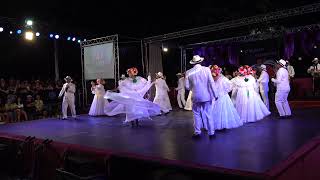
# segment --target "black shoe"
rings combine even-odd
[[[213,139],[216,138],[216,135],[214,134],[210,135],[209,134],[209,139]]]
[[[140,126],[139,123],[138,119],[137,121],[136,119],[135,122],[137,127]]]
[[[286,116],[278,116],[277,119],[286,119]]]
[[[134,125],[134,122],[132,120],[131,122],[131,126],[133,129]]]
[[[194,134],[193,133],[192,138],[197,139],[201,137],[201,135],[199,134]]]
[[[284,117],[287,119],[291,119],[292,117],[292,115],[289,115]]]

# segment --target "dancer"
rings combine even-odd
[[[162,72],[158,72],[157,74],[156,72],[155,88],[156,86],[156,94],[153,103],[154,103],[160,106],[162,112],[165,114],[169,113],[172,109],[170,101],[168,94],[168,93],[170,90],[165,80]]]
[[[89,111],[89,115],[92,116],[96,116],[105,115],[104,110],[105,105],[109,102],[108,101],[104,99],[105,91],[104,87],[105,81],[102,79],[96,79],[97,85],[93,85],[91,90],[93,94],[95,94],[94,98]]]
[[[247,66],[241,66],[238,70],[240,74],[239,78],[235,83],[237,89],[236,100],[235,106],[240,117],[243,123],[252,122],[254,122],[262,119],[266,116],[270,114],[270,112],[265,105],[258,94],[255,90],[256,86],[257,86],[255,78],[251,75],[252,73],[252,69],[251,67],[246,65]]]
[[[150,119],[151,116],[155,116],[160,114],[160,107],[157,105],[143,98],[143,97],[152,85],[151,80],[151,76],[149,75],[147,80],[142,77],[137,76],[138,72],[137,68],[134,67],[127,70],[129,77],[124,80],[119,87],[120,93],[115,93],[108,90],[104,98],[115,101],[117,103],[115,107],[116,109],[107,108],[105,112],[107,111],[106,115],[109,115],[109,111],[111,110],[110,114],[116,115],[117,114],[126,114],[126,118],[124,123],[131,122],[132,127],[135,126],[139,126],[139,120],[143,120],[141,119],[144,118]]]
[[[215,133],[213,120],[211,115],[212,105],[212,101],[216,98],[215,94],[214,85],[214,81],[212,77],[210,69],[207,67],[201,66],[201,62],[205,59],[196,54],[189,63],[195,66],[186,72],[186,80],[185,85],[187,90],[192,90],[193,94],[192,95],[193,108],[194,120],[194,133],[193,137],[200,137],[201,132],[202,122],[206,123],[208,130],[208,134],[210,138],[214,137]]]
[[[177,91],[177,101],[180,109],[182,109],[186,106],[185,95],[185,79],[183,74],[181,73],[179,73],[175,75],[179,78],[178,83],[178,87],[174,89]]]
[[[188,95],[185,107],[184,106],[184,110],[191,111],[192,111],[192,93],[193,95],[192,90],[190,90],[188,94]]]
[[[214,80],[218,99],[214,103],[212,112],[212,116],[214,121],[214,126],[215,130],[227,129],[236,128],[243,125],[243,122],[241,121],[236,109],[235,108],[228,94],[232,89],[232,84],[229,79],[222,75],[221,70],[222,72],[221,68],[214,64],[211,68],[211,72]]]
[[[76,118],[75,103],[75,99],[74,94],[76,90],[75,84],[72,83],[72,78],[69,76],[68,76],[65,78],[64,79],[66,82],[63,86],[60,92],[58,97],[60,98],[63,96],[62,108],[63,118],[61,119],[66,119],[67,117],[67,110],[68,106],[71,110],[71,113],[73,118]]]
[[[232,101],[234,106],[236,106],[236,100],[237,90],[238,90],[236,85],[238,80],[239,80],[239,73],[240,72],[236,71],[234,72],[233,73],[233,77],[230,81],[232,84],[231,100]]]
[[[272,78],[271,81],[275,83],[276,85],[277,90],[275,96],[275,103],[280,117],[279,118],[281,119],[286,118],[290,118],[291,116],[291,110],[287,99],[290,91],[290,87],[289,78],[288,72],[286,68],[286,61],[282,59],[280,59],[277,63],[276,68],[278,69],[276,75],[276,79]]]
[[[263,101],[269,110],[269,101],[268,97],[269,87],[268,82],[269,84],[269,74],[268,76],[266,65],[262,64],[260,67],[262,70],[260,76],[258,80],[260,93],[263,100]]]
[[[295,75],[294,67],[291,65],[289,61],[286,61],[288,73],[289,75],[289,79],[293,79]]]

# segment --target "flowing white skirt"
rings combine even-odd
[[[167,113],[172,110],[172,108],[169,97],[167,92],[165,93],[164,93],[155,97],[153,103],[154,103],[160,106],[162,112]]]
[[[105,111],[107,115],[127,114],[126,115],[126,120],[123,122],[129,122],[135,120],[150,119],[150,117],[155,116],[160,114],[160,107],[150,101],[143,98],[138,95],[134,94],[119,93],[109,92],[109,90],[105,95],[104,97],[113,101],[106,107]]]
[[[92,116],[96,116],[105,115],[104,110],[105,106],[109,103],[108,102],[102,95],[95,95],[89,111],[89,115]]]
[[[216,100],[213,106],[212,113],[212,114],[214,122],[214,129],[216,130],[220,130],[225,128],[227,129],[236,128],[243,125],[243,123],[240,118],[236,109],[235,109],[233,104],[228,94],[222,95],[224,96],[219,97],[217,101]]]
[[[252,122],[254,122],[262,119],[266,116],[270,114],[270,112],[265,105],[256,91],[252,88],[239,88],[237,92],[236,99],[236,109],[243,123]]]

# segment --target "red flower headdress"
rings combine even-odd
[[[128,76],[130,72],[132,74],[135,76],[138,74],[138,69],[134,67],[131,67],[133,68],[129,68],[127,71]]]
[[[249,75],[255,74],[257,72],[251,68],[253,67],[247,66],[249,65],[245,65],[240,67],[239,66],[238,72],[239,70],[240,75],[244,76]]]
[[[212,67],[211,65],[211,69],[210,67],[212,75],[215,77],[220,75],[222,71],[222,70],[219,66],[215,65],[213,65]]]

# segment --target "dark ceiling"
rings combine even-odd
[[[74,33],[82,36],[91,37],[105,35],[118,34],[136,37],[145,37],[206,25],[258,14],[295,7],[312,3],[317,2],[313,0],[304,0],[300,1],[294,0],[260,0],[256,1],[252,0],[246,0],[200,1],[180,1],[143,1],[102,1],[64,0],[66,1],[39,1],[17,2],[11,1],[10,3],[2,4],[0,8],[0,16],[14,18],[17,23],[22,22],[27,17],[31,17],[36,21],[41,22],[47,31],[55,31],[67,33]]]

